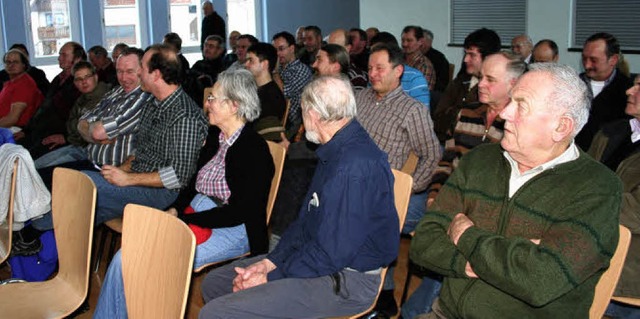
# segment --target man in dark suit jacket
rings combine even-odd
[[[203,12],[205,17],[203,18],[201,30],[201,44],[200,48],[202,52],[202,50],[206,39],[209,35],[217,35],[226,40],[226,27],[224,19],[215,11],[212,2],[207,0],[203,2],[202,7]]]
[[[605,123],[628,117],[624,112],[627,100],[625,92],[631,85],[631,80],[616,68],[619,58],[620,46],[617,40],[613,35],[606,33],[596,33],[588,38],[585,42],[582,55],[582,61],[585,72],[579,75],[586,83],[592,94],[591,108],[589,118],[585,126],[576,137],[576,144],[584,150],[588,150],[593,138],[596,133]]]

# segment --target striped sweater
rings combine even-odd
[[[498,144],[478,146],[462,158],[460,163],[417,228],[410,250],[410,258],[415,262],[445,276],[439,301],[448,318],[586,318],[593,299],[595,285],[608,265],[618,240],[618,218],[621,196],[620,180],[609,170],[581,151],[579,159],[558,165],[541,173],[526,183],[509,199],[507,195],[509,184],[510,168]],[[453,216],[463,211],[475,224],[464,232],[455,246],[446,234]],[[471,279],[464,274],[467,260],[480,279]],[[540,239],[539,244],[532,243],[531,239]]]
[[[489,106],[485,104],[473,106],[466,106],[461,109],[453,134],[448,134],[443,155],[434,173],[431,184],[429,187],[429,198],[435,198],[440,189],[447,179],[458,165],[460,158],[470,150],[478,145],[486,143],[498,143],[502,139],[504,128],[504,120],[498,116],[488,128],[486,124],[486,117]]]

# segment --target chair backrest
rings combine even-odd
[[[282,126],[286,128],[286,124],[291,102],[290,99],[286,99],[286,104],[285,111],[283,115],[282,122]]]
[[[286,152],[286,149],[282,146],[276,143],[271,141],[267,141],[268,146],[274,163],[275,169],[274,175],[272,179],[267,205],[267,212],[266,210],[267,218],[267,225],[269,222],[272,211],[275,201],[278,190],[283,169]]]
[[[7,214],[5,219],[0,226],[0,265],[7,259],[10,254],[12,244],[13,212],[15,197],[16,183],[18,163],[18,159],[16,159],[13,166],[13,170],[12,175],[10,189],[10,195],[8,201]]]
[[[75,170],[63,168],[55,168],[53,175],[52,198],[52,216],[59,261],[59,271],[56,277],[66,282],[80,297],[78,307],[83,302],[88,291],[91,253],[93,235],[96,200],[96,188],[93,182],[87,175]]]
[[[455,64],[451,64],[450,62],[449,67],[449,75],[448,73],[449,82],[451,82],[454,76]]]
[[[157,209],[139,205],[129,204],[124,208],[124,216],[122,240],[122,270],[127,310],[129,318],[184,318],[196,244],[194,234],[185,223],[177,218]]]
[[[417,166],[418,161],[418,157],[413,150],[411,150],[407,159],[400,170],[401,171],[409,175],[413,175]]]
[[[394,201],[399,221],[399,227],[401,232],[406,217],[413,184],[413,178],[408,174],[396,169],[391,169],[394,176]],[[364,311],[348,317],[350,319],[360,318],[364,315],[372,311],[376,304],[379,295],[384,285],[384,280],[387,271],[387,267],[384,267],[380,275],[382,280],[381,280],[375,300],[373,300],[372,305]]]
[[[605,271],[598,282],[595,291],[594,299],[590,311],[590,318],[596,318],[601,319],[611,299],[621,273],[631,240],[631,232],[625,227],[620,224],[619,229],[620,236],[617,247],[612,258],[611,259],[609,268]]]

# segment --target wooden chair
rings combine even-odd
[[[413,179],[410,175],[398,170],[392,169],[395,181],[394,182],[394,199],[399,221],[400,230],[402,229],[407,212],[409,201],[412,191]],[[342,318],[356,319],[372,311],[376,304],[379,295],[384,285],[384,280],[387,271],[387,267],[384,267],[380,274],[381,281],[378,289],[378,293],[369,308],[357,314],[349,316],[341,317]]]
[[[282,125],[285,129],[286,128],[286,124],[288,115],[290,108],[290,103],[291,103],[290,99],[286,99],[286,104],[285,111],[283,115],[282,121]]]
[[[286,153],[286,149],[282,146],[272,141],[267,141],[268,146],[274,162],[275,169],[271,184],[266,211],[267,218],[266,219],[268,225],[270,218],[275,201],[282,173]],[[194,272],[199,273],[205,269],[216,265],[223,264],[236,259],[248,256],[249,252],[241,255],[221,261],[209,263],[201,266],[194,270]]]
[[[78,171],[62,168],[56,168],[53,175],[52,210],[55,236],[59,260],[59,270],[56,276],[52,279],[42,282],[18,283],[0,286],[0,311],[2,317],[11,318],[61,318],[67,316],[77,309],[84,301],[87,295],[89,282],[89,271],[95,207],[96,201],[96,188],[90,178]]]
[[[620,236],[618,245],[610,262],[609,268],[604,272],[597,285],[595,291],[594,299],[590,311],[589,317],[592,319],[601,319],[611,299],[621,273],[631,240],[631,232],[624,226],[620,225],[619,230]]]
[[[128,317],[133,318],[183,318],[185,311],[195,252],[195,236],[188,226],[177,218],[157,209],[134,204],[129,204],[125,207],[122,240],[122,272]]]
[[[611,299],[611,300],[626,304],[631,305],[636,307],[640,307],[640,298],[624,297],[617,296],[613,296]]]
[[[449,72],[448,76],[449,78],[449,82],[451,82],[454,76],[455,64],[451,64],[450,62],[449,67]]]
[[[5,219],[0,227],[0,265],[9,257],[12,245],[13,217],[13,213],[15,197],[17,172],[18,164],[18,159],[16,159],[14,163],[12,176],[11,180],[10,191],[10,195],[8,201],[7,214]]]

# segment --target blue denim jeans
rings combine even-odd
[[[420,285],[412,294],[402,307],[401,312],[403,318],[413,318],[418,315],[431,312],[431,307],[433,303],[438,296],[442,285],[442,276],[432,273],[422,278],[422,281]]]
[[[123,187],[113,185],[106,181],[99,172],[91,171],[81,171],[92,179],[97,189],[97,203],[95,211],[95,225],[99,225],[111,219],[122,217],[124,208],[127,204],[132,203],[152,207],[158,209],[165,209],[177,199],[178,192],[164,188],[158,188],[137,186]],[[39,230],[46,230],[53,229],[52,217],[49,212],[41,218],[33,220],[33,227]]]
[[[211,237],[205,242],[196,247],[194,265],[194,269],[207,263],[225,260],[240,255],[249,251],[249,246],[248,239],[244,225],[241,225],[233,227],[213,229]],[[119,251],[114,257],[107,271],[94,314],[94,318],[127,318],[126,305],[122,275],[121,253]],[[191,207],[197,212],[210,209],[216,206],[214,202],[206,196],[199,194],[194,197],[191,203]]]
[[[68,145],[63,147],[62,147],[45,154],[34,161],[35,168],[38,169],[50,166],[56,166],[64,163],[77,161],[84,160],[88,159],[86,149],[83,147],[72,145]]]
[[[611,318],[632,319],[640,319],[640,307],[636,307],[634,306],[616,302],[612,301],[607,308],[605,312],[606,316]]]

